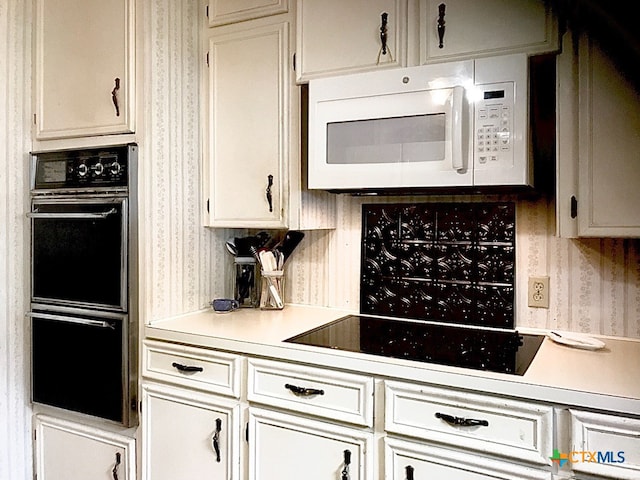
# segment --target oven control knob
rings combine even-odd
[[[77,171],[79,177],[84,177],[86,176],[88,172],[88,168],[86,164],[83,163],[79,165],[78,164]]]
[[[96,176],[101,176],[104,171],[104,167],[102,163],[99,162],[92,166],[92,170],[93,170]]]
[[[119,174],[121,171],[121,165],[116,161],[115,161],[111,164],[110,169],[110,171],[111,175],[115,176]]]

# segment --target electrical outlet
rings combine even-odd
[[[550,294],[549,287],[549,276],[543,277],[529,277],[528,286],[528,303],[529,307],[544,308],[549,308],[549,298]]]

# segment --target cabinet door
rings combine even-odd
[[[142,443],[143,447],[143,477],[147,480],[173,480],[181,478],[193,480],[208,480],[215,478],[234,480],[239,478],[240,459],[239,444],[239,403],[209,395],[194,394],[187,390],[171,389],[151,384],[143,385]]]
[[[307,480],[321,480],[341,478],[341,473],[346,470],[349,480],[373,480],[373,476],[372,434],[360,429],[353,429],[315,420],[258,409],[250,409],[249,422],[249,480],[274,480],[303,478]]]
[[[553,19],[548,4],[539,0],[421,0],[420,9],[420,59],[422,63],[458,58],[519,52],[536,53],[552,51],[558,49],[557,22]],[[444,35],[440,43],[438,24],[441,18],[444,22]],[[441,5],[444,10],[441,17]]]
[[[384,67],[402,66],[406,65],[407,32],[407,0],[340,0],[299,0],[297,8],[297,49],[296,68],[298,81],[305,81],[317,77],[368,70]],[[387,53],[382,53],[381,32],[383,12],[388,14],[386,23]]]
[[[35,429],[36,477],[41,480],[135,480],[135,439],[115,433],[70,422],[45,415],[36,415],[34,421]]]
[[[207,11],[209,22],[209,26],[215,26],[258,18],[271,15],[288,12],[288,0],[209,0]]]
[[[290,156],[298,153],[290,151],[290,87],[293,82],[289,51],[290,24],[286,16],[277,16],[214,29],[208,40],[208,125],[206,146],[207,154],[209,206],[207,225],[219,227],[276,228],[285,226],[287,205],[285,201],[289,186],[288,171]]]
[[[436,480],[485,480],[489,479],[500,480],[548,480],[552,479],[550,471],[543,468],[537,469],[478,455],[472,455],[459,451],[444,449],[430,445],[411,442],[387,437],[385,441],[385,478],[391,480],[423,479]]]
[[[564,41],[566,47],[558,59],[558,158],[557,201],[558,233],[564,237],[640,237],[640,188],[640,135],[640,93],[596,43],[586,35],[579,36],[577,53],[572,50],[572,37],[568,34]]]
[[[36,95],[35,135],[37,139],[46,139],[76,137],[133,132],[134,76],[134,0],[67,0],[61,1],[37,0],[36,5],[35,85]]]

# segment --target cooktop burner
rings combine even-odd
[[[435,324],[419,321],[407,321],[356,315],[349,315],[286,340],[288,342],[417,361],[518,375],[523,375],[531,363],[545,336],[539,335],[520,334],[516,331],[492,330]]]

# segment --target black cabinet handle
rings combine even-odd
[[[120,89],[120,78],[115,78],[115,85],[112,91],[111,92],[112,100],[115,108],[116,114],[116,116],[120,116],[120,110],[118,100],[118,93]]]
[[[112,470],[112,472],[113,480],[118,480],[118,470],[119,466],[121,463],[121,454],[117,451],[115,455],[116,460],[115,464]]]
[[[273,185],[273,175],[268,175],[268,184],[266,190],[266,198],[268,202],[269,206],[269,212],[273,212],[273,198],[271,189]]]
[[[406,480],[414,480],[414,467],[408,465],[405,467],[406,475]]]
[[[381,44],[381,51],[382,55],[387,55],[387,42],[388,34],[387,29],[388,17],[388,13],[385,12],[381,14],[380,36]]]
[[[301,387],[289,384],[285,384],[285,388],[297,395],[303,396],[324,395],[324,390],[308,388]]]
[[[182,372],[188,372],[186,373],[195,372],[201,372],[204,370],[203,367],[195,366],[191,366],[180,364],[175,362],[171,364],[173,367]]]
[[[442,2],[438,7],[439,15],[438,13],[437,27],[437,31],[439,39],[439,48],[445,47],[443,42],[445,33],[445,23],[446,23],[444,19],[445,15],[446,5]]]
[[[349,475],[349,468],[351,461],[351,452],[348,450],[344,450],[343,454],[344,456],[343,469],[341,473],[341,480],[349,480],[350,476]]]
[[[487,420],[469,419],[463,418],[437,412],[435,415],[437,418],[441,419],[450,425],[465,426],[488,426],[489,424]]]
[[[218,463],[221,462],[220,447],[219,440],[219,436],[222,428],[222,421],[219,417],[216,421],[216,429],[214,433],[212,438],[212,442],[213,448],[216,454],[216,460]]]

